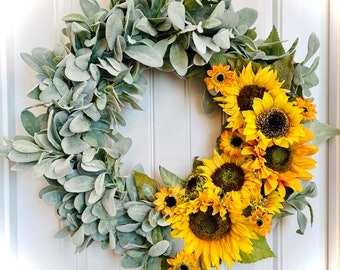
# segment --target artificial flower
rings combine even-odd
[[[259,140],[259,147],[265,150],[269,146],[274,143],[276,145],[287,148],[291,143],[299,142],[301,138],[305,136],[305,130],[301,122],[302,118],[301,109],[292,102],[289,102],[289,97],[283,93],[274,98],[272,96],[265,92],[262,99],[258,98],[254,98],[253,110],[242,111],[245,118],[245,125],[244,132],[247,141],[254,140]]]
[[[220,261],[226,262],[229,268],[235,261],[241,261],[240,251],[250,254],[253,250],[251,239],[256,238],[253,228],[245,216],[242,215],[242,209],[236,204],[222,215],[219,213],[214,213],[213,202],[195,199],[196,207],[197,211],[179,211],[173,216],[166,220],[171,223],[172,232],[171,233],[172,237],[184,239],[184,250],[188,253],[194,253],[196,257],[200,259],[203,269],[210,270],[212,266],[219,269]],[[186,207],[186,203],[178,207]]]
[[[223,66],[220,62],[218,66],[214,66],[213,65],[212,70],[208,70],[207,73],[210,77],[206,77],[204,80],[207,86],[208,90],[215,90],[216,93],[220,93],[218,92],[224,93],[226,87],[230,87],[234,79],[234,72],[229,70],[230,66],[229,65],[225,66]]]
[[[182,196],[184,195],[185,191],[186,190],[182,189],[177,185],[178,186],[171,186],[167,189],[164,185],[160,187],[160,191],[155,194],[155,195],[157,199],[152,203],[154,203],[156,207],[155,208],[156,211],[162,211],[163,215],[166,216],[171,216],[177,204],[182,201]]]
[[[246,67],[244,67],[239,75],[235,77],[231,87],[227,87],[222,96],[214,98],[220,105],[228,116],[228,123],[227,127],[231,128],[235,130],[243,126],[244,120],[242,113],[243,111],[252,110],[253,102],[255,98],[262,98],[264,93],[268,93],[274,98],[282,93],[286,93],[289,91],[281,87],[284,82],[279,82],[277,76],[277,71],[273,69],[269,66],[265,68],[259,67],[255,74],[253,70],[252,62],[249,62]]]
[[[171,258],[167,259],[167,262],[173,267],[168,268],[168,270],[200,270],[200,268],[197,264],[197,259],[193,253],[187,253],[185,250],[177,253],[175,258]]]
[[[237,131],[232,131],[229,129],[225,129],[221,134],[219,138],[219,149],[223,151],[224,153],[225,154],[234,157],[240,157],[242,156],[241,152],[243,148],[246,144],[245,139],[245,137],[241,132]]]
[[[270,233],[271,222],[273,215],[272,215],[265,211],[259,208],[255,209],[257,210],[253,210],[251,216],[248,218],[251,223],[254,227],[256,232],[263,236],[264,236],[269,233]]]
[[[297,103],[297,106],[303,109],[302,112],[302,113],[304,120],[315,120],[316,118],[317,111],[315,110],[316,104],[313,104],[313,98],[309,98],[305,99],[301,97],[297,97],[296,99]]]

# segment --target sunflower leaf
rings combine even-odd
[[[252,239],[254,250],[251,254],[248,254],[240,250],[241,262],[246,264],[251,263],[253,263],[260,260],[273,257],[276,257],[272,250],[270,248],[267,242],[265,237],[258,235],[258,239]]]
[[[141,200],[146,200],[148,199],[148,195],[144,194],[144,185],[146,184],[151,187],[155,190],[158,190],[158,184],[155,180],[140,172],[134,171],[134,177],[135,185],[137,189],[138,195]]]
[[[273,26],[272,30],[267,39],[264,41],[263,46],[259,46],[259,50],[260,49],[266,53],[267,56],[272,55],[277,56],[284,55],[285,53],[285,51],[281,43],[277,29]],[[266,44],[270,44],[269,46]]]

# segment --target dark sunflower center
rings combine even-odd
[[[237,98],[238,107],[239,106],[241,111],[250,110],[252,110],[253,102],[254,98],[263,98],[263,94],[268,90],[266,88],[258,86],[259,85],[246,85],[241,89]]]
[[[302,108],[304,112],[304,113],[308,113],[309,111],[309,109],[308,108],[303,106]]]
[[[225,78],[224,74],[220,73],[216,75],[215,78],[218,83],[223,83],[225,79]]]
[[[256,120],[256,125],[259,130],[268,138],[272,139],[273,138],[278,138],[286,135],[289,129],[290,124],[288,116],[282,111],[276,108],[273,108],[266,110],[259,114]]]
[[[240,167],[233,163],[226,163],[222,165],[222,166],[215,170],[211,177],[215,185],[221,188],[224,192],[237,191],[241,189],[243,185],[244,181],[244,176],[245,176],[244,172],[241,167]]]
[[[231,227],[231,220],[228,214],[223,221],[219,214],[213,215],[212,214],[213,209],[210,205],[205,213],[200,211],[189,215],[189,227],[194,234],[199,238],[203,240],[211,241],[218,240],[224,237],[229,231]]]
[[[267,148],[266,153],[264,157],[266,161],[265,165],[275,171],[282,173],[286,172],[289,168],[291,164],[292,160],[292,153],[290,148],[286,148],[275,145],[271,146],[272,147]]]
[[[175,197],[171,196],[167,196],[164,200],[166,204],[168,207],[172,207],[176,205],[177,202]]]
[[[175,269],[178,270],[190,270],[190,268],[186,263],[182,263]]]
[[[233,137],[230,142],[230,145],[235,148],[239,148],[242,144],[242,139],[238,137]]]
[[[189,193],[195,190],[199,182],[198,176],[196,176],[191,178],[187,181],[186,188],[186,192]]]
[[[257,227],[262,227],[264,223],[262,219],[257,219],[256,222]]]

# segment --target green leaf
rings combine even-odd
[[[82,244],[84,241],[85,236],[84,231],[84,225],[83,223],[73,235],[72,238],[72,243],[77,246],[83,245]]]
[[[110,189],[104,193],[104,195],[102,199],[102,202],[103,206],[109,215],[113,217],[114,216],[116,216],[117,210],[116,206],[115,201],[116,188],[112,189]]]
[[[188,56],[185,50],[181,44],[177,43],[173,43],[170,48],[170,60],[171,64],[179,75],[183,77],[186,73],[188,68]]]
[[[19,163],[24,163],[35,162],[39,160],[42,154],[42,152],[28,153],[22,153],[15,150],[11,150],[8,155],[8,159],[14,162]]]
[[[66,191],[71,192],[77,193],[84,192],[94,189],[94,186],[95,178],[90,176],[80,175],[81,176],[77,176],[66,181],[64,187]]]
[[[78,133],[82,133],[86,132],[90,130],[91,122],[89,119],[82,114],[78,114],[71,122],[69,128],[71,132]]]
[[[151,209],[151,207],[145,204],[137,204],[139,205],[134,205],[129,207],[127,210],[127,212],[130,218],[140,223],[143,222],[146,217]]]
[[[66,137],[62,140],[61,144],[62,148],[65,153],[70,155],[74,154],[78,154],[82,152],[86,149],[90,147],[87,143],[76,136],[72,136],[70,137]]]
[[[136,27],[139,30],[152,36],[156,36],[158,34],[157,30],[156,30],[145,16],[144,16],[137,22]]]
[[[161,179],[162,177],[162,183],[167,187],[179,185],[181,186],[182,179],[173,173],[164,168],[165,167],[160,166],[159,168]]]
[[[276,61],[272,64],[273,69],[276,69],[278,73],[278,80],[280,81],[284,81],[282,87],[289,90],[291,87],[291,83],[293,79],[294,73],[294,53],[290,55],[286,56]]]
[[[40,126],[38,118],[32,113],[30,111],[26,110],[23,110],[21,114],[21,121],[23,125],[23,126],[29,135],[34,136],[34,134],[39,132],[40,130]]]
[[[242,251],[240,251],[241,261],[241,263],[247,263],[245,264],[252,263],[257,262],[257,261],[268,258],[275,257],[275,255],[269,246],[267,242],[265,237],[258,235],[258,239],[253,239],[251,240],[253,244],[254,250],[251,254],[248,254]]]
[[[169,3],[167,11],[168,11],[168,16],[170,20],[174,26],[181,30],[183,30],[185,26],[185,6],[180,2],[174,1]]]
[[[220,48],[225,49],[225,50],[230,48],[230,37],[231,33],[229,29],[223,29],[221,30],[213,36],[213,40],[215,44],[219,46]]]
[[[309,36],[308,43],[308,50],[307,54],[305,58],[302,62],[301,64],[303,65],[304,63],[308,62],[311,57],[316,53],[320,46],[320,42],[316,34],[314,33],[313,33]]]
[[[14,150],[15,150],[22,153],[34,153],[42,151],[42,149],[37,145],[36,144],[26,140],[14,140],[12,144]]]
[[[59,188],[59,190],[51,190],[47,192],[43,192],[43,193],[41,196],[42,200],[48,205],[54,206],[58,206],[61,205],[63,197],[64,197],[65,193],[65,191],[64,191]],[[50,187],[49,185],[48,187]]]
[[[134,179],[135,185],[137,189],[138,195],[140,200],[147,200],[147,197],[145,196],[143,188],[144,184],[148,184],[150,186],[155,190],[158,190],[158,182],[153,179],[149,177],[145,174],[137,171],[134,171]]]
[[[312,131],[314,135],[314,139],[310,142],[308,143],[317,146],[321,145],[324,142],[333,137],[337,135],[340,135],[340,129],[339,129],[318,121],[311,121],[304,124],[305,126],[306,127]]]
[[[151,47],[146,45],[129,45],[124,52],[127,55],[131,58],[145,65],[146,66],[157,68],[158,67],[162,67],[163,65],[163,59],[159,53],[158,52],[158,51]]]
[[[254,24],[257,19],[258,15],[258,13],[255,9],[249,8],[246,7],[246,8],[241,9],[236,12],[238,14],[239,18],[239,26],[244,25],[245,25],[249,28]]]
[[[212,96],[207,90],[205,91],[204,92],[202,102],[202,108],[204,113],[206,114],[210,114],[214,112],[217,107],[217,105],[215,101],[214,101]]]
[[[273,26],[272,30],[267,38],[264,42],[264,44],[268,43],[272,45],[268,46],[259,46],[259,49],[265,52],[267,56],[273,55],[276,56],[284,55],[285,53],[285,51],[280,40],[278,32],[275,26]]]
[[[299,234],[303,235],[307,226],[308,219],[307,218],[302,211],[297,211],[297,219],[299,227],[299,228],[296,232]]]
[[[115,14],[111,14],[106,23],[106,39],[108,43],[108,45],[111,50],[115,47],[116,41],[118,36],[122,34],[123,30],[123,25],[121,20],[119,16]]]
[[[100,11],[100,7],[98,3],[94,0],[80,0],[80,4],[82,11],[85,15],[85,16],[89,18],[94,16],[94,15]]]
[[[154,257],[158,257],[165,253],[169,247],[170,245],[169,241],[165,240],[161,240],[151,247],[148,252],[149,256]]]

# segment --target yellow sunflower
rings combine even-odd
[[[223,97],[216,97],[215,100],[220,103],[220,105],[223,109],[223,111],[229,115],[227,127],[235,130],[243,126],[244,120],[242,113],[243,111],[252,110],[252,107],[254,98],[262,98],[264,93],[268,93],[275,98],[280,94],[289,92],[289,91],[281,87],[283,83],[278,81],[277,75],[277,71],[270,68],[270,66],[264,68],[260,67],[255,74],[253,70],[252,63],[251,61],[243,69],[239,75],[234,77],[236,78],[232,83],[232,87],[228,87],[223,93]]]
[[[316,118],[317,111],[315,110],[316,104],[312,104],[313,100],[312,98],[305,99],[301,97],[297,97],[296,99],[297,103],[297,106],[303,109],[302,113],[305,120],[315,120]]]
[[[167,259],[167,262],[173,267],[168,268],[168,270],[200,270],[200,268],[197,264],[197,259],[193,253],[187,253],[186,251],[182,251],[178,253],[177,253],[175,258],[171,258]]]
[[[256,146],[248,146],[242,153],[254,156],[245,165],[246,168],[256,170],[259,178],[264,179],[264,191],[267,196],[269,194],[278,187],[281,197],[283,198],[285,194],[285,187],[289,187],[295,191],[301,191],[302,187],[299,179],[304,180],[312,180],[312,175],[308,170],[315,168],[316,161],[310,157],[318,151],[318,147],[306,143],[313,139],[313,133],[307,129],[304,128],[305,137],[301,138],[299,143],[294,143],[287,148],[282,146],[274,145],[269,146],[265,151],[257,148]]]
[[[206,198],[209,192],[205,194],[205,198],[199,198],[182,204],[177,207],[185,209],[188,211],[177,211],[175,215],[166,220],[171,223],[172,230],[171,234],[173,238],[180,238],[184,239],[184,251],[188,253],[194,253],[196,257],[200,259],[203,269],[209,270],[213,267],[219,268],[221,261],[226,262],[229,268],[235,261],[241,261],[240,250],[248,254],[253,251],[253,246],[251,240],[256,238],[253,228],[247,219],[242,214],[242,209],[237,201],[234,205],[232,201],[227,204],[231,207],[223,214],[219,212],[215,212],[216,208],[214,207],[215,199]],[[197,205],[193,208],[187,205],[193,203]],[[215,197],[214,192],[209,194]]]
[[[316,162],[311,156],[318,152],[318,147],[306,143],[313,139],[313,133],[306,129],[305,132],[306,133],[305,137],[301,139],[300,143],[296,143],[292,145],[289,149],[283,148],[285,149],[279,148],[268,151],[267,148],[267,153],[265,157],[267,161],[266,166],[270,168],[273,172],[277,173],[278,178],[279,190],[282,197],[285,191],[284,187],[288,187],[292,188],[295,192],[302,191],[302,187],[299,180],[311,180],[314,176],[308,171],[316,167]],[[281,161],[281,164],[278,164],[277,159],[278,157]]]
[[[155,195],[157,199],[153,202],[156,207],[155,208],[156,211],[162,211],[163,216],[169,216],[173,215],[173,212],[175,208],[178,204],[182,202],[185,191],[184,189],[179,189],[181,188],[177,185],[178,186],[171,186],[167,189],[164,185],[160,187],[160,192],[155,193]]]
[[[272,192],[266,196],[262,196],[261,192],[255,193],[253,193],[250,201],[250,205],[253,210],[255,210],[259,208],[263,211],[266,211],[272,214],[276,213],[280,213],[282,208],[283,208],[283,205],[281,204],[284,200],[277,191]]]
[[[222,92],[220,93],[224,93],[226,87],[230,87],[234,78],[234,72],[229,70],[230,66],[229,65],[223,66],[220,62],[218,66],[213,65],[212,70],[208,70],[207,73],[210,77],[207,77],[203,80],[206,84],[209,91],[213,90],[217,93]]]
[[[249,220],[254,227],[256,232],[263,236],[270,233],[271,222],[273,215],[259,208],[255,209],[257,210],[253,210],[250,217],[248,217]]]
[[[219,149],[221,150],[227,155],[234,157],[240,157],[242,156],[241,152],[243,148],[246,144],[244,135],[240,132],[227,129],[222,132],[219,138]]]
[[[263,98],[254,98],[253,111],[243,111],[243,115],[245,118],[245,125],[244,132],[247,141],[255,140],[259,140],[259,147],[265,150],[272,143],[279,146],[288,148],[291,144],[299,142],[301,138],[305,136],[305,130],[301,124],[302,118],[301,109],[294,104],[296,103],[288,101],[288,96],[283,93],[274,98],[267,93],[264,93]]]
[[[210,182],[219,187],[225,193],[233,191],[236,191],[240,193],[242,197],[242,201],[246,207],[249,203],[249,190],[258,190],[261,186],[262,183],[261,180],[257,179],[252,171],[247,170],[242,167],[245,162],[244,157],[238,158],[230,157],[224,154],[220,155],[214,149],[214,155],[212,159],[202,159],[203,165],[197,168],[202,172],[201,175],[206,178],[207,182]]]

